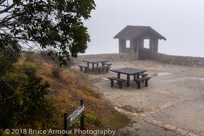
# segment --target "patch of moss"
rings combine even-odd
[[[101,123],[99,119],[93,115],[89,113],[88,113],[86,114],[85,115],[86,120],[87,118],[87,122],[92,123],[94,123],[96,125],[100,125]]]

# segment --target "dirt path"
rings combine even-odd
[[[149,87],[146,88],[142,86],[142,89],[137,89],[136,85],[132,80],[129,88],[124,85],[122,89],[118,89],[117,85],[113,88],[110,87],[110,81],[105,78],[111,76],[116,76],[116,73],[111,72],[106,74],[90,75],[90,78],[99,79],[101,80],[94,85],[98,88],[99,92],[103,94],[104,99],[108,100],[118,111],[126,115],[132,120],[130,124],[125,128],[119,130],[121,136],[138,136],[184,136],[182,135],[196,136],[197,135],[204,136],[204,68],[183,66],[165,64],[152,61],[127,61],[123,62],[113,62],[112,69],[126,67],[131,67],[140,68],[148,70],[147,74],[148,73],[152,78],[149,83]],[[126,79],[126,76],[122,76],[122,78]]]

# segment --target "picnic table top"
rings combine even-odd
[[[139,73],[145,72],[148,70],[134,68],[126,67],[125,68],[115,69],[111,69],[110,71],[118,73],[127,74],[131,75]]]
[[[102,59],[98,59],[93,58],[89,59],[85,59],[81,61],[92,63],[95,63],[108,62],[108,60]]]

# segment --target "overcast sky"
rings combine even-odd
[[[96,4],[96,10],[92,11],[90,20],[85,21],[85,24],[88,28],[88,32],[91,37],[91,42],[88,43],[88,49],[86,50],[86,54],[101,53],[118,53],[118,40],[113,38],[118,32],[128,25],[145,26],[150,26],[165,37],[168,41],[160,40],[159,43],[159,52],[169,54],[175,55],[192,56],[200,56],[204,57],[204,0],[95,0]]]

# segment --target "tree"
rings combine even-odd
[[[18,61],[19,56],[20,58],[20,53],[19,53],[21,49],[20,45],[17,44],[17,42],[11,41],[9,42],[13,42],[12,45],[8,44],[4,44],[10,40],[8,39],[4,41],[2,40],[0,40],[0,46],[1,44],[0,49],[0,75],[7,73],[5,72],[12,68],[13,63]],[[3,45],[5,46],[2,46]]]
[[[87,29],[83,24],[82,19],[87,20],[90,16],[91,10],[95,9],[95,4],[94,0],[0,0],[0,16],[4,16],[0,20],[0,41],[2,46],[6,46],[16,44],[22,44],[31,47],[36,50],[49,49],[48,55],[57,57],[61,64],[66,64],[67,60],[69,60],[70,56],[75,57],[80,53],[84,53],[87,46],[87,42],[91,40],[88,34]]]
[[[49,91],[49,86],[48,82],[43,83],[42,80],[42,78],[32,78],[26,83],[25,83],[21,86],[19,91],[21,94],[22,105],[19,107],[18,118],[19,124],[29,124],[33,127],[38,127],[40,126],[35,126],[35,123],[38,122],[42,124],[43,125],[49,125],[44,123],[46,122],[48,123],[51,119],[55,110],[54,106],[53,105],[46,97],[48,95]]]
[[[18,112],[17,112],[20,105],[20,101],[18,96],[15,90],[14,90],[6,83],[0,77],[0,114],[1,112],[0,121],[0,128],[8,128],[8,126],[13,126],[17,124],[16,117]]]
[[[16,126],[24,126],[29,125],[35,128],[38,127],[45,127],[50,124],[48,123],[52,118],[54,114],[55,108],[53,104],[51,102],[46,96],[48,95],[49,91],[49,84],[48,82],[44,82],[43,83],[42,78],[36,77],[36,68],[34,65],[30,64],[16,64],[11,70],[7,71],[5,75],[1,75],[0,80],[0,136],[1,134],[1,128],[11,128]],[[42,125],[38,126],[37,127],[36,123]]]

